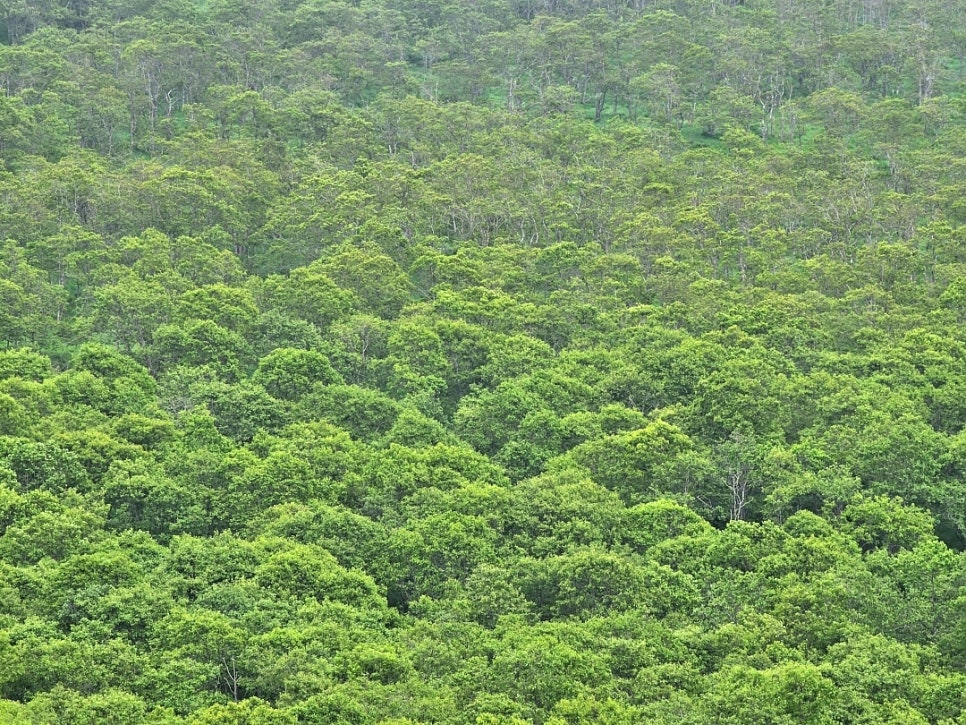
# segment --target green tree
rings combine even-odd
[[[257,369],[252,376],[252,381],[263,386],[272,396],[286,400],[297,400],[310,393],[316,384],[328,385],[342,383],[341,377],[335,370],[326,356],[316,351],[287,348],[278,348],[259,360]]]

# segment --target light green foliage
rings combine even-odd
[[[660,499],[655,501],[641,504],[625,509],[621,529],[622,539],[638,551],[643,553],[650,547],[662,541],[680,536],[695,535],[699,536],[709,528],[707,522],[690,509],[682,505],[666,499]]]
[[[255,580],[260,586],[278,593],[299,598],[311,597],[320,601],[327,600],[358,606],[374,606],[378,604],[377,588],[370,578],[359,572],[348,571],[339,566],[332,555],[316,546],[290,545],[268,556],[254,571]],[[275,549],[271,542],[266,542],[268,551]]]
[[[316,384],[327,384],[342,383],[341,378],[333,368],[327,357],[317,351],[286,348],[278,348],[259,360],[257,369],[252,376],[253,382],[260,384],[276,398],[287,400],[297,400],[310,392]]]
[[[332,384],[315,386],[313,391],[299,400],[295,408],[296,418],[310,422],[323,420],[334,424],[345,429],[360,439],[370,439],[387,432],[394,423],[400,407],[398,403],[385,394],[375,390],[353,385]]]
[[[213,381],[194,385],[190,391],[194,401],[207,407],[213,417],[215,426],[219,433],[240,442],[251,440],[259,430],[273,431],[282,426],[287,417],[284,404],[271,396],[263,387],[255,383],[244,382],[235,384]]]
[[[243,337],[232,330],[223,327],[211,320],[191,320],[181,325],[171,324],[160,325],[154,332],[155,347],[159,365],[165,368],[180,364],[194,366],[209,366],[219,369],[226,378],[236,378],[239,369],[250,353],[249,345]]]
[[[612,544],[618,535],[623,509],[618,496],[576,472],[569,471],[559,474],[548,474],[521,483],[514,488],[514,525],[517,535],[516,546],[541,556],[563,552],[572,545]]]
[[[251,294],[248,290],[235,288],[222,284],[193,288],[182,295],[176,304],[174,316],[177,321],[183,323],[188,320],[210,320],[225,328],[244,334],[248,331],[254,322],[258,312]]]
[[[402,269],[390,258],[381,253],[378,248],[363,246],[342,249],[310,266],[330,278],[344,290],[350,290],[358,297],[363,308],[370,312],[386,318],[394,317],[409,300],[409,281]]]
[[[916,2],[437,2],[9,0],[0,14],[0,723],[67,725],[507,725],[904,724],[960,725],[966,721],[966,154],[964,0]]]
[[[354,295],[340,288],[329,277],[311,268],[301,267],[293,270],[285,277],[274,275],[267,278],[264,282],[265,307],[277,310],[293,318],[304,320],[324,330],[334,321],[347,316],[356,305]]]
[[[562,466],[574,464],[586,469],[595,480],[620,494],[627,500],[632,501],[655,497],[661,494],[680,493],[686,495],[693,490],[700,495],[705,487],[704,479],[708,476],[709,462],[695,447],[693,440],[675,425],[660,421],[654,421],[639,429],[603,437],[578,445],[556,464]]]
[[[169,533],[189,532],[198,533],[204,531],[207,524],[201,492],[193,489],[167,476],[162,468],[153,465],[142,459],[130,461],[114,461],[103,477],[102,482],[104,500],[111,506],[109,520],[111,527],[118,530],[141,529],[161,538]]]
[[[7,467],[15,474],[18,485],[23,492],[39,488],[57,493],[67,488],[82,489],[88,485],[88,476],[77,457],[68,450],[54,442],[42,443],[12,437],[0,438],[0,453]]]
[[[187,721],[193,725],[239,725],[243,723],[247,725],[294,725],[297,721],[295,714],[273,709],[270,704],[255,698],[247,698],[241,702],[224,705],[213,705],[192,715]]]
[[[583,652],[547,633],[536,633],[530,634],[511,635],[504,638],[504,648],[494,659],[493,667],[497,685],[532,712],[548,711],[561,700],[572,698],[586,688],[602,685],[605,677],[605,666],[601,658],[590,652]]]
[[[0,352],[0,378],[4,379],[11,378],[18,378],[40,382],[52,374],[50,359],[30,349],[15,349]]]
[[[892,552],[902,549],[911,549],[924,537],[930,536],[933,528],[931,519],[925,512],[902,505],[901,501],[878,498],[869,498],[858,496],[845,509],[841,515],[841,520],[845,527],[860,545],[872,549],[884,548]]]
[[[27,411],[19,402],[9,395],[0,392],[0,435],[11,436],[27,436],[31,426]]]
[[[314,501],[310,504],[288,503],[271,508],[255,521],[259,533],[308,544],[312,543],[323,547],[337,558],[342,566],[364,570],[370,573],[381,582],[386,574],[389,554],[388,532],[374,521],[358,514]]]

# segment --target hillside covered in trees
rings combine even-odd
[[[966,28],[964,0],[75,0],[0,0],[0,725],[679,725],[966,725]]]

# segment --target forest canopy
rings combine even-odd
[[[966,26],[963,0],[705,0],[156,0],[0,0],[0,724],[308,725],[966,724]]]

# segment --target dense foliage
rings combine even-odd
[[[451,725],[966,723],[966,24],[963,0],[745,0],[419,0],[0,1],[0,374],[0,723],[253,725],[446,723]]]

